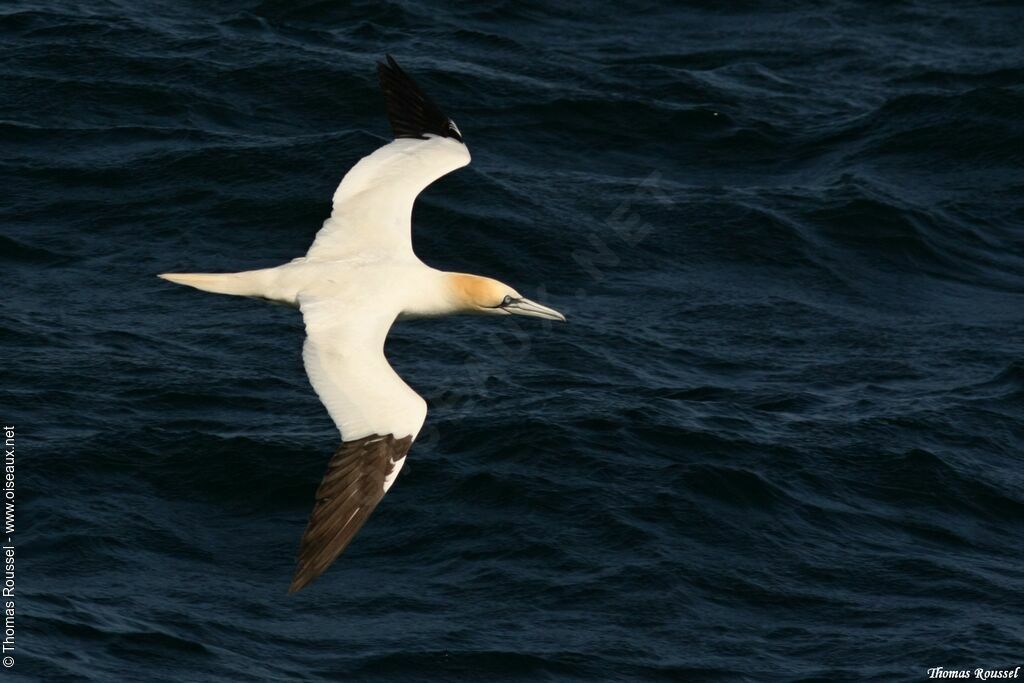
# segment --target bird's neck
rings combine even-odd
[[[435,317],[462,313],[475,312],[474,297],[479,295],[485,285],[486,278],[460,273],[447,272],[431,269],[409,283],[406,300],[402,313],[403,318]]]

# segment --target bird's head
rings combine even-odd
[[[458,310],[469,313],[507,315],[521,315],[565,322],[565,317],[559,312],[524,297],[511,287],[499,281],[485,277],[451,272],[448,276],[449,288]]]

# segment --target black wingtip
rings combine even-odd
[[[386,62],[379,62],[377,66],[380,84],[386,99],[388,116],[395,138],[412,138],[425,139],[427,134],[453,138],[461,142],[463,139],[458,128],[402,69],[390,54],[385,54]]]
[[[304,576],[300,568],[296,569],[296,570],[287,592],[290,595],[295,594],[311,582],[316,577]]]

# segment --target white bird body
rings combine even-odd
[[[408,450],[423,425],[427,411],[426,402],[398,376],[385,358],[383,342],[397,319],[463,313],[530,316],[564,321],[559,312],[526,299],[509,286],[486,277],[441,271],[424,264],[412,251],[411,215],[416,196],[434,180],[469,163],[470,156],[458,130],[388,56],[388,65],[380,64],[379,73],[388,101],[389,116],[397,139],[363,158],[347,173],[334,195],[332,213],[322,226],[306,255],[278,267],[234,273],[167,273],[159,277],[206,291],[267,299],[300,308],[307,332],[302,355],[309,380],[342,435],[342,444],[328,465],[301,545],[297,569],[290,591],[295,592],[320,575],[346,546],[398,476]]]
[[[332,260],[322,260],[303,257],[277,267],[234,273],[167,273],[162,278],[209,292],[256,297],[300,308],[302,296],[336,300],[341,305],[373,297],[377,307],[393,309],[403,318],[428,317],[460,312],[452,298],[446,272],[429,267],[413,255],[392,255],[370,252]]]

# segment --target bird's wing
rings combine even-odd
[[[425,418],[427,404],[393,370],[384,356],[384,340],[397,313],[383,310],[372,302],[357,307],[346,306],[336,298],[320,299],[301,297],[299,301],[308,334],[303,349],[303,359],[311,383],[342,435],[341,445],[331,460],[316,494],[316,501],[301,542],[296,568],[289,592],[297,591],[319,576],[340,554],[365,522],[394,481]]]
[[[388,116],[396,139],[360,160],[346,175],[334,194],[332,214],[319,231],[307,254],[307,258],[327,260],[367,251],[385,250],[389,253],[411,251],[411,217],[413,205],[420,192],[437,179],[470,163],[470,156],[458,128],[397,64],[389,55],[386,62],[378,65],[379,80],[387,102]]]

